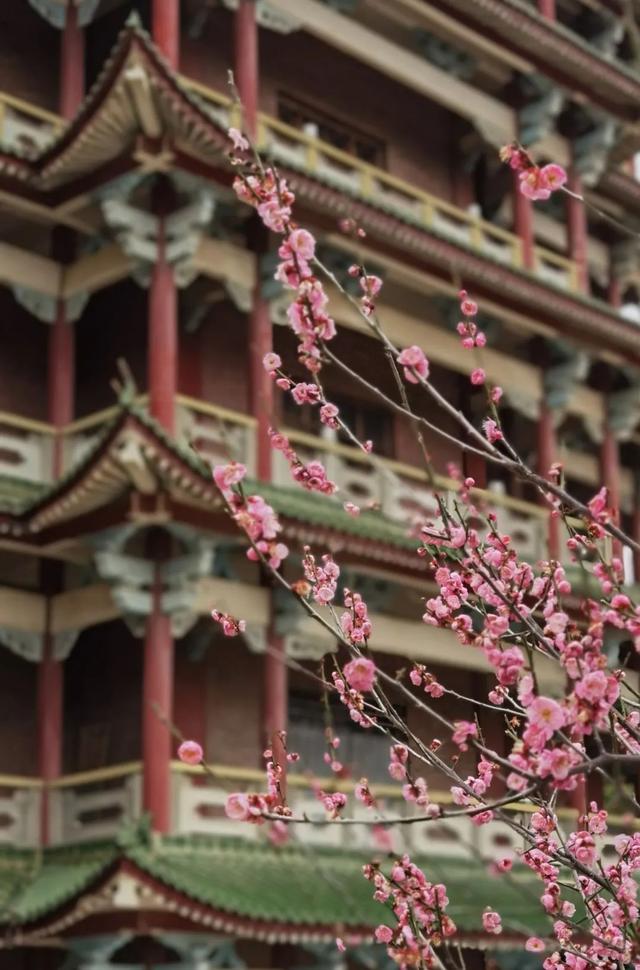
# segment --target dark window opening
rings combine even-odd
[[[340,416],[350,430],[360,442],[371,440],[375,454],[385,457],[394,457],[393,438],[393,419],[391,414],[383,409],[329,393],[327,398],[338,407]],[[283,407],[285,424],[290,428],[318,436],[322,436],[323,428],[319,415],[319,408],[306,405],[298,406],[288,393],[284,399]],[[353,440],[341,429],[335,432],[338,442],[354,447]]]
[[[341,150],[377,167],[385,168],[386,163],[386,151],[385,144],[381,139],[353,127],[351,123],[343,122],[309,104],[297,100],[287,95],[280,95],[278,99],[278,118],[292,127],[307,132]]]
[[[388,735],[375,728],[364,729],[353,723],[345,706],[331,698],[330,703],[331,721],[334,735],[340,738],[340,746],[335,752],[335,758],[355,777],[366,777],[373,781],[388,781],[389,750],[392,742]],[[288,750],[300,754],[300,760],[291,766],[300,773],[310,772],[321,777],[331,776],[331,770],[324,760],[324,755],[327,750],[323,715],[324,709],[321,699],[314,695],[295,692],[289,695],[289,717],[287,737]],[[400,718],[405,718],[406,712],[396,708]]]

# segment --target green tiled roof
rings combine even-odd
[[[200,836],[149,838],[137,832],[117,842],[86,845],[32,852],[7,848],[0,850],[0,922],[24,925],[71,901],[119,859],[126,859],[164,885],[216,911],[250,920],[298,926],[372,928],[387,919],[388,911],[372,899],[372,885],[361,874],[361,865],[372,858],[371,854],[327,848],[305,848],[295,844],[274,849],[267,841],[251,842],[242,839]],[[448,910],[462,932],[482,934],[481,915],[487,904],[501,912],[505,929],[512,933],[545,933],[549,926],[538,901],[539,889],[534,877],[523,867],[506,877],[493,877],[481,863],[432,856],[420,862],[429,880],[446,883],[451,902]]]
[[[117,856],[118,852],[115,842],[83,846],[32,851],[3,847],[0,851],[0,923],[20,924],[33,921],[67,902],[80,893],[103,872]]]
[[[275,486],[247,479],[245,486],[247,492],[259,492],[278,514],[299,520],[308,524],[331,529],[368,540],[413,550],[418,543],[407,536],[405,528],[374,512],[364,512],[356,518],[347,514],[339,501],[305,491],[301,488]],[[155,437],[181,461],[208,482],[211,475],[210,466],[197,455],[191,447],[168,434],[146,410],[133,402],[123,397],[118,413],[104,429],[99,438],[81,460],[60,479],[51,485],[38,485],[0,476],[0,511],[12,515],[28,516],[31,510],[62,492],[70,482],[90,466],[96,454],[119,422],[129,414],[150,430]]]
[[[338,501],[316,494],[305,491],[301,488],[274,486],[259,482],[247,481],[246,491],[256,490],[279,514],[311,524],[357,536],[368,540],[391,544],[413,550],[417,548],[418,542],[408,536],[407,531],[403,526],[390,520],[379,513],[366,511],[355,517],[346,513]]]

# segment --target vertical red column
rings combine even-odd
[[[152,39],[174,70],[178,69],[179,65],[180,43],[180,0],[153,0],[152,13]]]
[[[577,282],[579,291],[589,294],[588,247],[588,230],[586,209],[582,200],[567,196],[567,217],[569,252],[570,258],[575,262],[578,276]],[[578,196],[582,196],[583,191],[582,180],[573,165],[569,171],[568,188]]]
[[[538,0],[538,9],[541,15],[551,20],[556,20],[556,0]]]
[[[513,172],[513,178],[514,188],[513,192],[514,220],[514,230],[522,244],[522,253],[523,267],[532,271],[535,267],[534,237],[533,220],[533,206],[531,200],[525,197],[520,190],[520,181],[517,172]]]
[[[604,433],[601,448],[601,478],[608,491],[610,506],[614,509],[615,520],[619,522],[620,498],[620,470],[619,447],[618,442],[608,422],[605,422]]]
[[[59,102],[61,115],[66,119],[72,118],[76,113],[84,97],[85,49],[84,30],[79,26],[77,8],[74,3],[69,3],[66,8],[66,21],[61,37],[61,68]]]
[[[610,249],[609,258],[609,278],[607,295],[609,304],[614,308],[619,309],[622,305],[623,294],[622,291],[622,283],[617,273],[612,251]]]
[[[75,336],[73,323],[67,321],[65,301],[60,299],[57,303],[55,320],[49,330],[48,353],[48,419],[55,429],[55,436],[53,442],[52,473],[54,478],[58,478],[63,472],[64,458],[64,442],[62,436],[62,429],[73,420],[74,412],[75,384]]]
[[[239,0],[238,7],[235,15],[234,34],[235,60],[234,64],[235,80],[242,104],[244,125],[250,137],[255,138],[257,131],[259,69],[258,32],[254,0]]]
[[[636,481],[634,487],[635,491],[634,495],[632,525],[632,537],[636,542],[640,544],[640,482]],[[640,582],[640,553],[634,551],[633,556],[633,570],[634,574],[632,580],[635,584]]]
[[[43,637],[43,653],[38,667],[37,688],[37,739],[38,773],[43,784],[40,809],[40,842],[44,846],[51,842],[51,815],[50,784],[61,775],[62,767],[63,723],[63,664],[54,658],[53,651],[54,645],[53,636],[48,632],[50,628],[50,596],[60,588],[60,575],[58,564],[49,561],[42,565],[42,582],[43,592],[47,596],[46,631]]]
[[[265,656],[265,692],[263,706],[264,729],[265,741],[268,745],[272,744],[274,736],[279,732],[286,731],[288,719],[288,681],[284,638],[276,636],[270,629],[268,638],[269,648]]]
[[[544,399],[541,404],[537,430],[538,440],[538,455],[537,470],[539,475],[549,478],[549,471],[556,458],[556,438],[552,411]],[[560,556],[560,523],[557,517],[549,515],[548,526],[548,557],[558,560]],[[543,504],[548,508],[548,504],[542,499]]]
[[[63,444],[59,429],[72,420],[74,411],[74,395],[75,345],[73,324],[67,322],[64,300],[58,300],[56,315],[49,337],[48,386],[48,418],[56,429],[53,458],[53,476],[58,477],[63,469]],[[61,116],[69,120],[77,113],[84,96],[84,77],[85,41],[83,29],[79,26],[77,6],[71,3],[67,5],[65,26],[61,34],[59,104]]]
[[[43,784],[41,800],[40,825],[40,840],[42,845],[49,845],[51,836],[50,783],[60,776],[62,767],[62,741],[63,719],[62,713],[63,691],[63,671],[61,662],[54,659],[52,653],[53,642],[50,634],[45,634],[43,641],[43,657],[38,668],[37,697],[38,731],[38,763],[39,775]]]
[[[256,280],[249,323],[249,366],[251,410],[257,422],[256,434],[257,474],[260,479],[267,480],[271,479],[271,452],[268,436],[268,428],[271,422],[273,407],[273,383],[264,370],[262,362],[264,355],[272,350],[273,342],[272,327],[268,302],[263,298],[261,290],[260,253],[256,257]],[[235,79],[243,107],[244,126],[250,137],[255,138],[257,133],[259,68],[258,28],[254,0],[239,0],[234,27],[235,53]]]
[[[147,621],[144,652],[142,735],[143,775],[143,807],[151,816],[154,830],[165,834],[170,830],[171,778],[170,770],[171,754],[171,734],[164,720],[172,721],[173,695],[173,667],[174,653],[170,617],[162,612],[162,564],[156,562],[152,595],[152,609]]]
[[[173,271],[166,258],[164,213],[158,216],[159,224],[157,246],[157,258],[153,270],[149,295],[148,343],[148,380],[151,414],[169,434],[173,434],[175,425],[175,397],[177,392],[178,350],[177,294]]]

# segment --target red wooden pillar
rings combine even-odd
[[[76,114],[84,96],[85,58],[85,43],[84,32],[78,22],[78,10],[74,3],[69,3],[66,8],[66,21],[61,37],[61,65],[59,98],[60,112],[64,118],[69,119]]]
[[[584,202],[571,196],[567,196],[567,216],[569,251],[570,258],[576,263],[578,278],[578,289],[584,293],[589,293],[588,248],[588,229],[586,208]],[[582,196],[583,190],[581,177],[572,165],[569,173],[568,188],[577,195]]]
[[[153,0],[152,11],[152,39],[174,70],[178,70],[179,66],[180,42],[180,0]]]
[[[264,355],[273,349],[273,337],[269,305],[262,295],[260,265],[260,253],[256,258],[256,283],[253,295],[249,323],[249,381],[251,400],[251,411],[257,422],[256,434],[257,475],[261,480],[271,479],[271,450],[268,437],[268,428],[271,422],[273,407],[273,383],[266,373],[262,363]],[[239,0],[234,23],[234,62],[235,80],[243,107],[243,125],[250,137],[255,139],[257,132],[259,69],[258,27],[254,0]]]
[[[149,296],[148,353],[150,412],[168,433],[173,434],[175,426],[175,398],[177,391],[178,359],[178,315],[176,286],[173,271],[166,258],[164,215],[160,214],[159,219],[157,258],[153,270]]]
[[[607,295],[609,304],[619,310],[622,305],[622,283],[616,273],[615,265],[612,252],[610,250],[609,259],[609,278]]]
[[[255,0],[239,0],[234,23],[234,35],[235,57],[234,61],[235,81],[243,107],[245,129],[253,139],[257,132],[259,69],[258,28],[256,19]]]
[[[143,775],[143,809],[151,815],[153,830],[166,834],[170,830],[171,780],[170,768],[172,744],[171,734],[166,721],[172,721],[174,649],[170,617],[162,612],[162,565],[156,562],[152,598],[152,609],[147,621],[144,652],[142,735]]]
[[[264,731],[266,745],[271,746],[274,736],[279,732],[287,730],[288,718],[288,673],[286,662],[284,638],[275,635],[271,628],[268,634],[268,649],[265,655],[264,682],[265,687],[263,705]]]
[[[272,465],[272,453],[268,432],[272,419],[274,399],[273,390],[273,382],[266,372],[262,362],[265,354],[271,351],[273,346],[273,338],[269,304],[261,295],[261,282],[259,277],[255,286],[249,322],[249,356],[251,411],[256,421],[256,469],[258,478],[267,481],[271,479]],[[256,257],[258,276],[260,257]]]
[[[538,0],[538,9],[541,15],[551,20],[556,20],[556,0]]]
[[[600,454],[600,466],[601,480],[608,490],[609,504],[613,511],[613,519],[618,525],[620,521],[620,504],[621,500],[619,444],[614,433],[607,422],[605,422],[604,431]],[[619,540],[612,539],[612,555],[622,558],[622,546]]]
[[[632,521],[632,537],[636,542],[640,544],[640,484],[636,479],[635,486]],[[633,556],[633,582],[636,583],[640,582],[640,553],[634,551]]]
[[[67,321],[65,300],[58,300],[55,320],[49,329],[48,352],[48,419],[55,429],[53,445],[52,472],[54,478],[59,478],[63,471],[64,458],[62,429],[73,420],[74,413],[75,383],[75,335],[73,323]]]
[[[38,774],[43,784],[40,809],[40,842],[44,847],[50,843],[51,835],[50,784],[61,775],[62,767],[63,721],[63,663],[53,658],[53,637],[46,632],[43,639],[43,655],[38,668],[37,689],[37,732]],[[47,610],[47,628],[49,625],[49,610]]]
[[[605,423],[600,455],[600,467],[602,483],[606,486],[609,496],[609,502],[614,511],[615,520],[619,522],[620,496],[620,469],[619,444],[607,421]]]
[[[513,200],[514,212],[514,231],[522,243],[523,268],[530,270],[535,268],[534,234],[533,221],[533,205],[530,199],[526,198],[520,191],[520,182],[517,171],[513,174],[514,192]]]
[[[537,470],[539,475],[549,478],[549,471],[556,458],[556,439],[553,416],[553,411],[544,399],[541,404],[537,430],[538,442],[538,455]],[[556,517],[549,514],[548,527],[548,558],[559,560],[560,556],[560,520]],[[548,508],[546,501],[542,498],[542,503]]]

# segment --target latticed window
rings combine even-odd
[[[382,781],[389,780],[388,770],[390,741],[388,736],[375,729],[365,730],[354,724],[344,706],[337,702],[330,702],[330,711],[334,734],[340,738],[341,743],[335,757],[358,777],[365,776],[372,780]],[[310,772],[318,776],[328,776],[331,772],[324,760],[326,750],[325,725],[322,718],[322,707],[317,697],[309,694],[294,692],[289,695],[289,716],[287,742],[289,750],[300,753],[300,760],[291,767],[301,773]]]
[[[378,167],[384,168],[386,163],[386,151],[385,144],[381,139],[360,130],[352,125],[343,122],[309,104],[286,95],[280,95],[278,99],[278,115],[280,120],[293,127],[304,131],[362,160]]]

